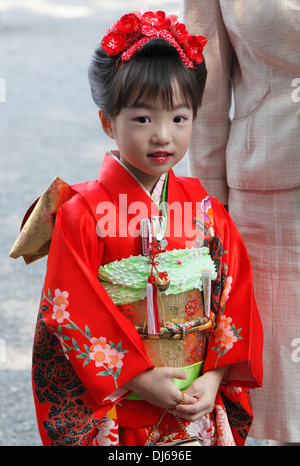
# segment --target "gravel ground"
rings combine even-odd
[[[119,16],[142,5],[139,1],[110,0],[107,9],[101,0],[63,0],[1,0],[0,5],[0,139],[0,195],[1,217],[0,253],[1,266],[0,293],[2,299],[0,303],[0,446],[37,446],[41,444],[36,424],[33,399],[31,389],[31,349],[37,312],[46,263],[45,258],[26,267],[22,259],[12,260],[7,256],[17,235],[21,220],[28,206],[40,195],[55,176],[59,176],[71,184],[96,177],[103,154],[111,145],[101,132],[97,117],[97,110],[91,99],[86,73],[90,56],[94,47],[103,35],[105,28]],[[164,9],[177,14],[179,1],[164,0]],[[161,9],[161,1],[150,0],[146,3],[150,9]],[[177,174],[187,174],[185,161],[178,168]],[[265,442],[248,441],[249,445],[259,445]]]

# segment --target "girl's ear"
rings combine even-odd
[[[106,134],[107,135],[111,138],[114,139],[114,135],[111,123],[111,121],[103,111],[99,110],[99,116],[102,126],[103,129]]]

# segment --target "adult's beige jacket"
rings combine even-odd
[[[199,176],[206,190],[226,204],[228,187],[244,190],[277,190],[300,185],[300,50],[299,46],[300,24],[300,0],[184,0],[182,4],[182,18],[193,34],[206,36],[209,40],[204,52],[208,70],[207,85],[190,148],[189,167],[193,175]],[[234,115],[232,123],[229,116],[233,88],[234,98]]]

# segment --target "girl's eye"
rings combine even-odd
[[[173,119],[174,123],[181,123],[185,121],[187,119],[183,116],[177,116]]]
[[[136,121],[143,124],[151,122],[149,121],[151,120],[147,117],[141,116],[142,117],[138,117],[137,116]]]

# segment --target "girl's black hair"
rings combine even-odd
[[[90,62],[88,70],[88,75],[93,99],[97,106],[110,118],[117,116],[122,108],[129,107],[140,101],[152,101],[159,98],[168,109],[173,109],[173,97],[174,81],[178,84],[187,104],[192,107],[194,119],[200,106],[205,85],[207,72],[204,59],[196,68],[190,69],[183,63],[177,51],[169,42],[159,38],[154,38],[145,43],[132,57],[128,62],[122,62],[120,55],[114,56],[107,55],[100,46],[96,48]]]

